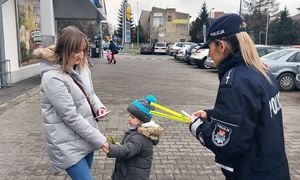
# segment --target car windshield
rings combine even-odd
[[[156,43],[155,46],[160,47],[165,47],[166,46],[165,43]]]
[[[148,48],[151,47],[151,44],[143,44],[140,46]]]
[[[281,50],[268,54],[264,56],[262,56],[263,59],[274,60],[276,60],[283,56],[284,56],[289,53],[294,51],[292,50],[287,49],[285,50]]]

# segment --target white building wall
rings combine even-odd
[[[42,41],[42,45],[45,47],[54,44],[55,40],[55,24],[53,8],[53,0],[40,0],[40,7],[41,29]]]
[[[16,18],[16,13],[15,2],[14,0],[10,0],[8,1],[2,5],[3,21],[4,40],[5,52],[5,59],[10,60],[11,72],[11,82],[14,83],[16,82],[33,76],[39,74],[40,68],[38,67],[40,67],[39,63],[34,64],[21,67],[19,63],[18,41],[17,27]]]

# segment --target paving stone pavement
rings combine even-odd
[[[112,134],[119,142],[127,128],[127,116],[126,108],[131,101],[149,94],[155,95],[158,99],[159,103],[177,111],[183,110],[190,112],[206,107],[211,107],[214,102],[218,84],[217,75],[214,70],[203,70],[177,62],[168,56],[160,56],[118,55],[117,65],[107,64],[104,59],[95,61],[95,66],[91,69],[93,73],[93,81],[96,92],[103,102],[112,112],[104,119],[99,122],[100,131],[107,136]],[[0,112],[0,180],[19,180],[69,180],[68,176],[63,172],[57,176],[52,176],[44,140],[40,110],[40,100],[38,90],[34,92],[20,102]],[[189,133],[187,124],[169,120],[154,116],[154,120],[165,129],[164,133],[159,143],[154,149],[154,157],[150,179],[157,180],[220,180],[224,178],[220,170],[215,166],[213,154],[207,149],[201,146],[199,142]],[[289,162],[291,176],[292,180],[300,179],[300,136],[299,123],[300,91],[281,93],[284,116],[286,150]],[[114,160],[106,158],[103,152],[96,150],[92,170],[95,180],[110,179],[113,170]]]

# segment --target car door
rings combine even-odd
[[[288,68],[291,68],[292,71],[295,72],[296,75],[297,71],[297,70],[300,66],[300,52],[298,52],[296,53],[287,60],[287,62],[291,62],[288,64],[292,65]]]

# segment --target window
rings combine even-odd
[[[161,17],[154,17],[153,22],[153,26],[156,27],[163,27],[163,18]]]
[[[268,54],[262,57],[265,59],[276,60],[283,56],[284,56],[292,52],[293,52],[293,50],[287,49],[283,50],[281,50]]]
[[[295,62],[300,62],[300,52],[298,53],[296,53],[295,58]]]
[[[169,14],[168,19],[169,22],[172,21],[172,16],[170,15]]]

